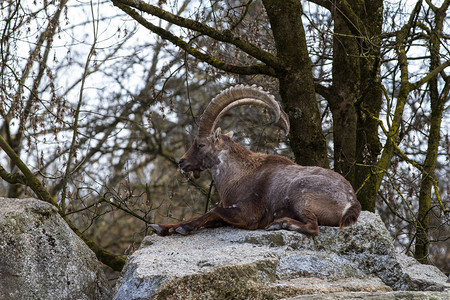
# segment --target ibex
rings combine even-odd
[[[198,178],[203,170],[210,169],[220,198],[219,205],[200,217],[196,217],[184,222],[173,224],[154,224],[150,225],[158,235],[167,235],[177,233],[185,235],[202,227],[216,227],[228,225],[250,230],[259,229],[273,230],[282,229],[292,230],[308,235],[315,236],[319,234],[319,225],[344,227],[351,225],[357,221],[361,210],[361,206],[350,183],[338,173],[321,167],[301,166],[282,156],[255,153],[233,141],[230,134],[221,134],[220,128],[214,131],[215,126],[219,118],[230,109],[242,105],[258,105],[272,110],[276,120],[282,119],[286,132],[290,130],[287,116],[273,96],[259,88],[247,86],[236,86],[222,92],[210,102],[200,120],[198,133],[189,149],[179,161],[179,167],[184,172],[193,172],[194,177]]]

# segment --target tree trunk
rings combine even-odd
[[[348,26],[346,17],[338,10],[332,12],[334,23],[333,48],[333,60],[332,73],[333,79],[332,92],[328,100],[332,114],[333,120],[334,163],[334,170],[342,175],[354,185],[354,171],[356,143],[356,133],[357,117],[354,104],[356,103],[359,95],[360,68],[359,57],[360,50],[357,39],[352,33]]]
[[[347,178],[358,192],[358,198],[364,210],[375,211],[375,200],[378,189],[375,180],[365,180],[370,178],[380,154],[381,146],[378,136],[378,123],[373,117],[379,118],[382,101],[382,93],[380,77],[380,57],[383,9],[383,1],[366,1],[362,7],[358,1],[348,1],[346,11],[342,6],[332,10],[334,25],[333,48],[333,82],[331,94],[328,100],[333,116],[334,162],[334,169]],[[348,9],[356,18],[349,23]]]
[[[450,84],[448,79],[440,95],[439,93],[438,82],[438,76],[434,76],[429,82],[429,90],[431,105],[430,128],[426,156],[423,166],[422,180],[421,180],[419,196],[418,222],[416,229],[416,239],[414,255],[417,260],[422,263],[428,263],[429,228],[430,222],[431,198],[431,193],[433,185],[434,175],[440,138],[441,123],[446,101],[449,94]],[[449,5],[448,3],[439,9],[435,11],[435,27],[430,37],[430,53],[431,57],[430,72],[435,69],[440,65],[440,41],[445,13]]]
[[[302,8],[300,0],[262,0],[269,19],[274,38],[277,51],[277,56],[282,62],[283,68],[276,71],[280,86],[280,93],[283,105],[291,123],[290,143],[295,156],[296,162],[302,165],[315,165],[329,168],[326,143],[323,135],[319,110],[316,98],[310,57],[307,49],[306,40],[302,19]]]
[[[429,240],[428,236],[429,232],[431,203],[431,192],[433,185],[433,178],[435,169],[440,137],[440,132],[442,116],[444,110],[445,98],[448,94],[448,90],[447,93],[441,95],[442,97],[437,96],[436,98],[432,97],[431,100],[431,105],[432,109],[431,116],[430,132],[429,132],[427,152],[423,167],[426,173],[422,173],[422,178],[420,186],[418,215],[417,219],[418,223],[416,229],[416,239],[414,257],[420,262],[425,264],[428,263],[428,248]]]
[[[362,209],[373,212],[375,211],[375,202],[378,190],[378,186],[374,180],[368,180],[376,170],[376,166],[380,152],[382,148],[378,135],[378,121],[372,117],[379,118],[382,104],[382,93],[380,73],[381,60],[380,58],[382,26],[383,18],[383,0],[365,1],[364,6],[360,13],[360,18],[364,25],[364,29],[363,33],[365,38],[360,41],[361,46],[360,55],[360,95],[356,104],[358,113],[356,136],[356,152],[355,189],[359,190],[358,195],[358,199],[362,205]]]

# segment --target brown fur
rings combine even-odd
[[[350,226],[357,222],[357,220],[361,211],[361,205],[358,201],[352,204],[352,205],[342,217],[339,223],[339,228],[340,226],[341,230],[346,226]]]
[[[227,225],[248,229],[264,228],[268,230],[284,229],[297,231],[309,235],[318,235],[320,225],[344,227],[354,224],[359,216],[361,207],[351,186],[342,176],[330,170],[317,167],[305,167],[297,165],[285,157],[255,153],[236,143],[228,135],[221,135],[218,130],[213,136],[197,136],[193,144],[179,162],[180,168],[185,172],[193,172],[197,178],[204,169],[211,169],[221,201],[219,206],[213,209],[204,215],[181,223],[161,225],[155,224],[150,225],[157,234],[164,235],[177,233],[185,234],[202,227],[215,227]]]

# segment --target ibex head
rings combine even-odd
[[[200,121],[198,134],[190,148],[182,157],[179,162],[180,169],[185,172],[193,171],[194,177],[198,178],[201,171],[211,168],[220,162],[218,155],[226,146],[232,140],[223,137],[219,128],[214,131],[217,120],[229,110],[235,107],[243,105],[256,105],[264,107],[273,112],[274,120],[278,121],[281,117],[286,134],[289,132],[290,125],[287,116],[273,96],[259,88],[252,86],[245,86],[239,85],[225,90],[213,99],[211,101],[202,115]],[[227,136],[231,137],[232,133],[228,133]]]

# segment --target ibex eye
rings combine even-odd
[[[200,148],[202,148],[206,146],[206,144],[204,143],[199,143],[198,146]]]

